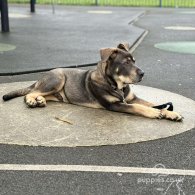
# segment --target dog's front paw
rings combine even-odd
[[[164,114],[160,111],[162,110],[151,108],[150,107],[150,111],[149,109],[145,114],[146,117],[156,119],[161,119],[165,118]]]
[[[36,99],[37,105],[39,107],[45,107],[46,105],[46,101],[44,97],[40,96],[39,95]]]
[[[165,116],[166,119],[179,122],[182,122],[184,118],[183,116],[176,112],[165,110],[167,109],[163,109],[162,112]]]

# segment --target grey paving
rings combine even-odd
[[[136,40],[143,34],[144,30],[133,26],[130,23],[139,16],[143,14],[143,10],[136,10],[128,8],[86,7],[72,7],[70,6],[57,8],[55,14],[52,14],[51,7],[49,6],[37,6],[35,15],[28,12],[28,6],[20,7],[11,6],[9,11],[11,15],[10,18],[11,32],[7,34],[3,33],[0,34],[0,43],[9,44],[16,46],[15,50],[0,53],[0,74],[14,73],[19,72],[46,69],[57,67],[63,67],[87,64],[95,63],[100,60],[99,49],[105,47],[113,47],[122,42],[129,42],[132,46]],[[106,10],[111,11],[107,14],[88,13],[88,11],[97,11]]]
[[[64,195],[68,194],[71,195],[78,195],[95,194],[102,195],[106,194],[111,195],[125,195],[129,194],[134,195],[154,195],[163,194],[163,191],[167,191],[166,194],[182,194],[182,190],[186,194],[193,195],[193,191],[189,190],[191,184],[195,182],[195,178],[191,177],[169,176],[162,177],[161,180],[163,182],[157,182],[159,178],[156,176],[142,174],[133,174],[133,177],[127,174],[123,174],[95,173],[82,173],[78,172],[66,173],[63,172],[56,174],[52,172],[46,172],[43,174],[39,172],[17,172],[14,174],[10,171],[8,176],[4,173],[1,174],[5,179],[3,185],[10,184],[1,192],[7,195],[10,194],[14,195],[18,194],[23,195],[29,194],[38,195],[55,195],[53,194]],[[181,182],[176,182],[181,178]],[[95,185],[98,183],[100,185]],[[25,188],[22,186],[26,186]],[[152,183],[151,185],[150,180]]]

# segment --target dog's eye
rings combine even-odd
[[[135,63],[135,59],[132,55],[130,58],[130,60],[134,63]]]
[[[131,62],[132,61],[128,60],[124,63],[127,65],[131,63]]]

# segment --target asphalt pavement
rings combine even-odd
[[[0,67],[1,65],[0,75],[7,74],[12,74],[30,71],[36,71],[42,69],[50,69],[58,67],[67,67],[95,63],[100,60],[100,56],[99,52],[100,48],[113,47],[125,40],[132,45],[144,32],[143,28],[133,27],[131,24],[137,17],[143,14],[142,10],[130,10],[127,8],[122,8],[84,7],[76,7],[66,6],[56,7],[56,12],[53,14],[50,6],[36,6],[36,14],[29,13],[29,10],[27,6],[10,6],[10,33],[0,33],[0,43],[8,44],[7,49],[11,45],[14,49],[7,52],[0,52]]]
[[[163,139],[133,144],[109,146],[64,148],[36,147],[9,145],[0,144],[0,164],[45,164],[61,165],[66,164],[71,165],[92,165],[140,167],[155,167],[160,166],[166,168],[189,170],[195,170],[195,128],[181,134]],[[128,173],[106,173],[84,172],[60,172],[38,171],[0,171],[0,194],[12,195],[35,194],[99,194],[128,194],[132,195],[183,194],[195,195],[195,177],[191,176],[142,174]],[[137,21],[135,25],[148,30],[148,34],[143,41],[137,48],[134,53],[137,63],[145,72],[145,77],[141,84],[174,92],[195,100],[195,80],[194,55],[174,53],[161,50],[154,47],[155,43],[170,41],[194,41],[194,31],[176,31],[163,29],[166,26],[194,26],[194,14],[188,14],[188,9],[154,9],[146,8],[144,16]],[[17,81],[34,80],[42,74],[40,74],[0,77],[0,83]],[[164,178],[164,180],[157,180],[157,178]],[[135,10],[129,7],[129,11]]]

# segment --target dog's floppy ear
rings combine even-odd
[[[129,51],[130,47],[128,43],[120,43],[117,47],[117,48],[127,51]]]
[[[100,48],[100,52],[101,60],[102,62],[106,62],[110,57],[111,55],[117,52],[117,49],[115,48],[102,48],[101,50]]]

